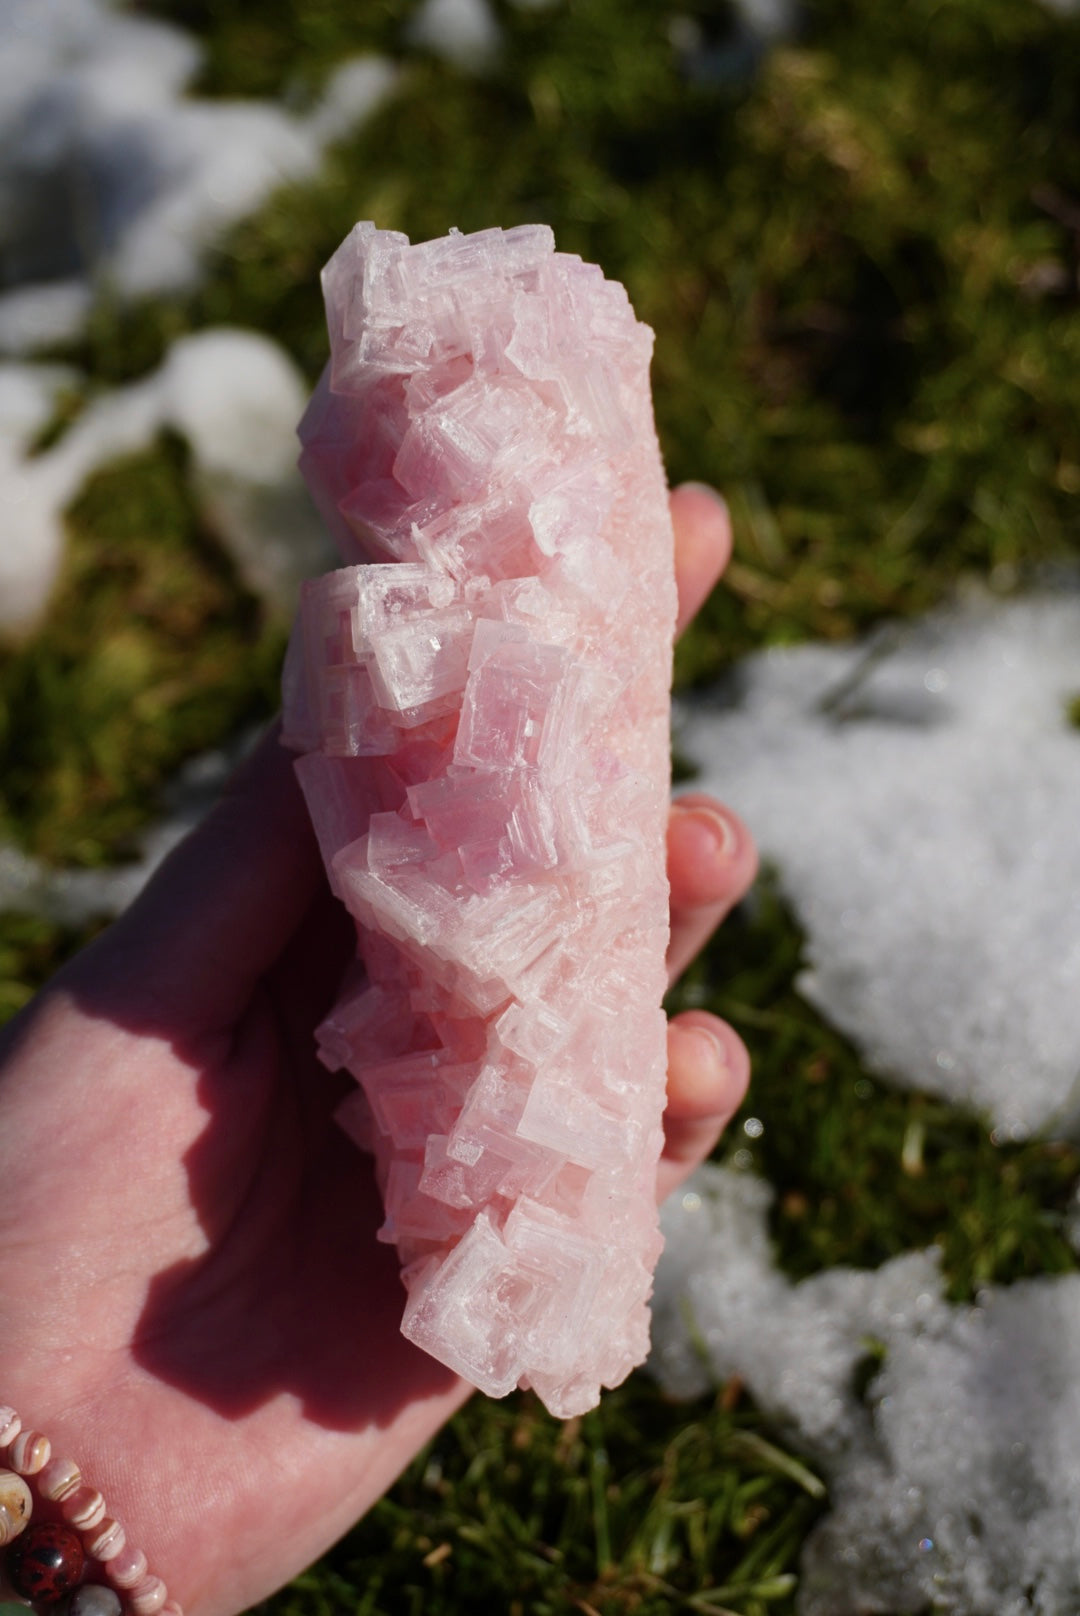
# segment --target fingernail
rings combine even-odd
[[[727,1072],[728,1066],[727,1055],[723,1044],[719,1037],[701,1024],[682,1029],[686,1036],[694,1039],[698,1046],[701,1058],[710,1076],[719,1076]]]
[[[707,855],[719,862],[727,863],[733,858],[738,844],[735,830],[729,819],[718,809],[703,804],[682,805],[676,801],[673,808],[685,822],[689,821],[699,826],[708,839]]]
[[[710,485],[692,480],[680,484],[676,491],[690,490],[704,495],[711,499],[724,512],[728,512],[728,506],[726,501],[720,493]]]

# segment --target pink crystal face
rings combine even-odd
[[[357,922],[360,960],[319,1032],[321,1059],[357,1079],[339,1120],[376,1162],[386,1213],[380,1237],[398,1247],[407,1293],[404,1335],[492,1396],[530,1385],[557,1416],[582,1413],[646,1355],[652,1273],[660,1248],[654,1192],[665,1087],[664,961],[668,919],[664,850],[668,783],[670,658],[675,609],[672,531],[647,379],[653,334],[636,320],[623,289],[577,258],[557,253],[547,227],[493,230],[420,244],[358,224],[323,274],[333,357],[301,425],[303,471],[349,565],[307,585],[285,673],[285,728],[333,887]]]

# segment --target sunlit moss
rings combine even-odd
[[[27,647],[0,657],[0,828],[29,851],[53,860],[97,865],[130,850],[131,837],[157,807],[161,785],[187,755],[225,739],[242,722],[273,713],[283,636],[279,625],[268,623],[201,522],[187,484],[185,453],[177,442],[164,439],[158,447],[94,476],[70,511],[66,560],[48,621]]]
[[[886,615],[922,613],[971,573],[1004,590],[1080,550],[1080,293],[1076,225],[1080,196],[1080,23],[1027,0],[808,0],[799,30],[743,82],[688,77],[669,38],[676,13],[720,49],[731,10],[719,0],[565,0],[542,10],[497,3],[505,47],[491,72],[472,76],[403,49],[414,0],[143,0],[138,9],[196,30],[205,47],[201,94],[278,96],[302,111],[349,52],[377,48],[405,64],[400,90],[372,122],[330,154],[314,184],[283,190],[215,249],[205,285],[187,297],[126,308],[103,294],[86,337],[67,353],[101,387],[145,375],[179,334],[219,321],[269,331],[314,379],[326,355],[318,270],[357,217],[422,236],[537,219],[552,223],[559,241],[623,280],[657,335],[654,380],[658,424],[672,479],[710,478],[729,494],[737,548],[728,576],[678,650],[679,681],[711,681],[736,658],[764,644],[851,637]],[[762,1428],[734,1387],[712,1403],[671,1408],[639,1377],[581,1423],[559,1428],[528,1399],[472,1403],[356,1532],[269,1607],[282,1616],[355,1612],[662,1613],[707,1590],[741,1616],[791,1611],[799,1547],[820,1504],[740,1437]],[[178,761],[272,706],[281,644],[199,520],[180,445],[168,442],[95,478],[71,513],[67,566],[46,630],[27,650],[0,658],[0,830],[43,856],[92,864],[123,855]],[[735,917],[673,1000],[708,1004],[737,1024],[754,1052],[753,1113],[766,1125],[752,1152],[777,1189],[772,1225],[781,1262],[795,1276],[839,1262],[867,1265],[936,1240],[952,1295],[1074,1265],[1061,1217],[1080,1164],[1072,1146],[993,1147],[981,1122],[865,1074],[850,1047],[802,1002],[795,987],[802,939],[767,883],[754,906]],[[14,1010],[79,938],[10,916],[0,928],[0,1014]]]

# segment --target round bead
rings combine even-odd
[[[146,1575],[149,1568],[145,1553],[128,1543],[121,1552],[106,1564],[105,1571],[110,1583],[121,1589],[134,1588]]]
[[[33,1504],[31,1491],[22,1477],[10,1471],[0,1471],[0,1547],[8,1544],[21,1534],[30,1520]]]
[[[126,1533],[121,1524],[113,1518],[107,1516],[96,1526],[83,1534],[84,1547],[89,1555],[100,1562],[105,1563],[116,1558],[126,1546]]]
[[[82,1479],[78,1465],[74,1461],[60,1457],[53,1457],[42,1469],[36,1481],[37,1490],[42,1497],[55,1502],[59,1502],[67,1498],[80,1486]]]
[[[74,1590],[62,1608],[63,1616],[122,1616],[122,1602],[118,1592],[104,1585],[86,1583]]]
[[[82,1486],[62,1503],[62,1511],[65,1521],[80,1532],[96,1526],[105,1518],[106,1507],[103,1495],[95,1489],[88,1486]]]
[[[39,1432],[27,1430],[21,1432],[11,1445],[8,1458],[12,1468],[24,1476],[37,1474],[48,1462],[51,1457],[51,1444],[48,1438]]]
[[[163,1580],[155,1576],[147,1576],[128,1594],[128,1602],[135,1616],[158,1616],[167,1599],[167,1589]]]
[[[6,1405],[0,1405],[0,1450],[12,1442],[19,1433],[22,1427],[22,1421],[14,1409]]]
[[[49,1603],[60,1598],[80,1581],[85,1563],[83,1547],[77,1535],[58,1521],[31,1522],[7,1555],[6,1570],[14,1590],[25,1598]]]

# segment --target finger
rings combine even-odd
[[[669,976],[673,980],[699,951],[718,924],[749,889],[757,871],[757,856],[752,837],[735,813],[702,793],[690,793],[673,803],[669,819],[668,840],[668,874],[671,896],[671,935],[668,953]]]
[[[233,779],[215,810],[170,856],[140,896],[79,970],[86,976],[107,959],[110,969],[127,958],[147,1000],[183,1013],[196,1026],[226,1025],[279,954],[318,891],[322,867],[289,757],[278,744],[276,725]],[[671,495],[681,625],[706,596],[722,569],[730,549],[730,523],[722,499],[704,486],[689,484]]]
[[[80,962],[80,975],[125,982],[126,1003],[136,988],[148,1009],[182,1015],[190,1029],[210,1031],[227,1025],[248,1000],[252,987],[276,959],[313,901],[323,880],[321,860],[289,754],[280,745],[276,723],[230,780],[215,808],[166,860],[130,908]]]
[[[677,633],[682,631],[712,590],[729,559],[732,543],[731,523],[727,506],[719,494],[704,484],[687,483],[673,490],[670,496],[670,508],[675,540],[675,565],[678,600]]]
[[[667,1104],[664,1120],[665,1142],[658,1170],[657,1191],[660,1201],[670,1194],[710,1153],[746,1095],[749,1078],[749,1058],[743,1043],[726,1023],[704,1011],[693,1010],[672,1019],[668,1029],[668,1071]]]

